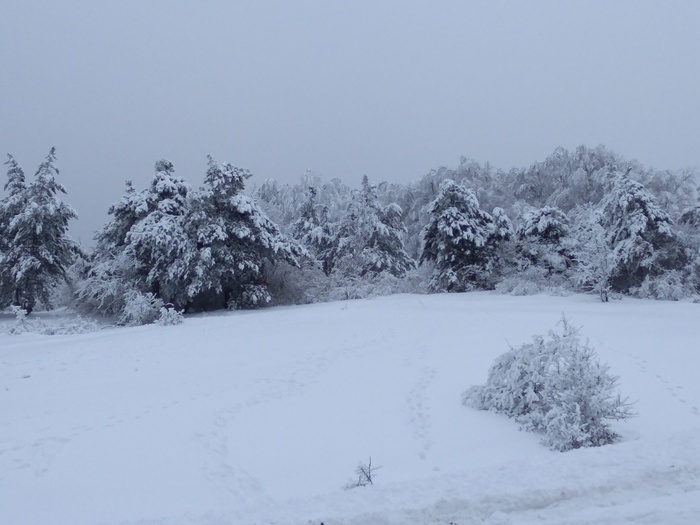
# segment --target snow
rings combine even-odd
[[[696,524],[700,515],[700,405],[698,304],[627,299],[605,303],[589,295],[510,297],[483,292],[425,296],[407,295],[365,300],[193,316],[180,325],[108,329],[78,336],[0,335],[0,523],[93,525],[374,524]],[[553,328],[564,312],[620,379],[621,393],[634,401],[638,417],[614,425],[623,438],[620,444],[561,453],[549,450],[507,417],[461,406],[461,393],[471,385],[483,383],[492,360],[509,349]],[[374,486],[343,490],[358,464],[371,458],[377,469]]]

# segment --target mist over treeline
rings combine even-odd
[[[656,170],[625,159],[603,146],[592,148],[581,146],[572,151],[559,148],[543,161],[505,171],[463,157],[456,168],[439,167],[413,183],[387,183],[362,177],[359,189],[354,181],[324,180],[308,172],[295,184],[256,180],[246,169],[209,158],[199,187],[191,187],[168,160],[158,160],[150,186],[139,190],[127,181],[124,194],[108,209],[109,221],[96,230],[94,247],[87,251],[69,238],[68,224],[77,217],[61,184],[53,148],[32,179],[10,155],[3,197],[0,203],[0,307],[15,305],[29,310],[68,304],[91,313],[113,316],[123,325],[150,322],[165,304],[186,311],[226,308],[254,308],[270,304],[295,304],[396,293],[459,292],[482,289],[514,294],[594,292],[604,301],[621,294],[677,300],[694,300],[700,292],[700,217],[697,170]]]

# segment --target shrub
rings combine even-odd
[[[495,287],[495,291],[500,294],[519,296],[535,295],[540,293],[556,296],[563,296],[571,293],[569,284],[565,276],[558,274],[550,274],[546,269],[534,266],[527,266],[503,278]]]
[[[123,309],[119,318],[117,324],[121,326],[134,326],[154,323],[159,317],[161,308],[164,307],[163,301],[151,293],[144,293],[134,290],[130,290],[126,295]]]
[[[156,322],[158,324],[164,326],[170,326],[180,324],[184,322],[183,312],[174,308],[172,304],[169,303],[160,308],[160,313],[159,317]]]
[[[227,305],[229,310],[250,309],[254,309],[262,307],[271,301],[271,297],[265,285],[255,284],[246,284],[241,287],[240,295],[230,300]]]
[[[376,477],[376,471],[382,467],[372,465],[372,460],[370,456],[368,463],[360,463],[355,471],[355,477],[351,478],[343,489],[347,490],[360,487],[364,487],[369,485],[373,485],[374,478]]]
[[[63,320],[56,324],[45,323],[38,319],[31,324],[31,331],[45,335],[73,335],[94,332],[98,329],[97,324],[93,321],[82,317],[78,316],[72,319]]]
[[[639,287],[631,289],[630,293],[640,298],[679,301],[689,299],[697,298],[698,295],[695,289],[688,283],[692,280],[681,271],[673,270],[655,277],[647,276]]]
[[[70,319],[54,320],[48,323],[35,316],[31,320],[27,318],[27,311],[18,306],[11,306],[9,310],[16,318],[15,324],[6,326],[0,325],[0,333],[12,335],[19,335],[23,333],[35,333],[45,335],[70,335],[87,333],[96,331],[98,328],[95,322],[85,319],[80,316]]]
[[[19,335],[25,332],[30,331],[26,319],[28,314],[26,310],[19,306],[13,305],[9,307],[9,312],[15,316],[15,323],[9,326],[0,326],[0,333],[4,333],[12,335]]]
[[[519,422],[528,430],[543,433],[543,443],[554,450],[564,451],[584,447],[599,446],[612,443],[620,437],[610,428],[609,421],[626,419],[633,415],[629,405],[616,391],[618,378],[609,373],[609,367],[599,362],[593,349],[580,341],[578,331],[563,317],[561,334],[550,331],[547,338],[536,336],[532,342],[513,349],[497,358],[491,368],[485,385],[472,387],[464,393],[463,400],[466,405],[505,414]]]

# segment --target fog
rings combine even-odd
[[[52,146],[56,146],[61,179],[80,217],[71,230],[84,245],[91,244],[92,232],[107,220],[106,209],[123,194],[124,181],[131,178],[138,189],[148,185],[156,159],[167,157],[190,183],[198,186],[205,172],[207,154],[253,171],[256,185],[268,178],[295,183],[306,170],[355,185],[365,173],[373,181],[411,182],[440,165],[455,166],[463,155],[507,170],[545,159],[557,146],[602,145],[650,167],[676,169],[700,164],[700,3],[687,1],[546,2],[454,1],[122,1],[116,2],[3,0],[0,22],[0,153],[12,153],[30,176]]]

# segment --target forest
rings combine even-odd
[[[301,304],[402,293],[434,293],[490,290],[516,295],[547,293],[559,295],[580,291],[596,293],[603,302],[626,295],[667,300],[697,300],[700,293],[700,207],[696,169],[671,171],[647,168],[604,147],[578,147],[573,152],[559,147],[544,161],[506,171],[462,157],[457,168],[437,168],[415,182],[401,184],[371,181],[364,175],[358,188],[337,179],[327,181],[307,172],[297,184],[283,184],[271,179],[257,184],[248,170],[209,157],[200,188],[192,188],[168,160],[157,160],[149,188],[137,189],[127,180],[125,192],[109,209],[109,221],[95,232],[95,248],[86,251],[69,237],[69,222],[78,215],[66,202],[53,148],[30,181],[15,158],[8,155],[4,198],[0,202],[0,309],[13,305],[25,311],[71,306],[86,314],[108,316],[120,325],[148,324],[168,312],[258,308],[266,305]]]

